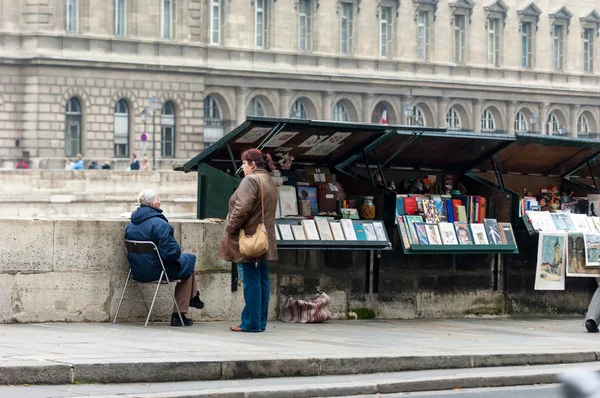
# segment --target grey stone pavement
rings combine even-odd
[[[594,363],[600,359],[600,334],[586,333],[580,318],[492,319],[469,318],[465,319],[427,320],[332,321],[324,324],[288,324],[278,321],[270,322],[265,333],[233,333],[227,328],[235,323],[207,322],[184,328],[174,328],[164,324],[152,324],[145,330],[142,324],[68,324],[64,323],[0,325],[0,384],[44,384],[162,382],[229,380],[270,377],[321,376],[444,369],[460,369],[501,366],[536,365],[568,363]]]

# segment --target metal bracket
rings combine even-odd
[[[233,169],[231,170],[239,170],[241,169],[241,166],[238,168],[236,159],[235,158],[233,154],[233,152],[231,148],[230,142],[228,142],[227,145],[227,149],[231,160],[233,164]],[[239,176],[237,172],[237,171],[236,172],[235,176]]]
[[[600,167],[597,162],[597,159],[600,155],[600,153],[598,153],[593,156],[587,159],[572,171],[562,176],[562,178],[568,181],[573,184],[591,191],[596,193],[600,193],[600,188],[597,179],[596,175],[600,175]],[[574,179],[573,174],[580,170],[587,166],[589,172],[593,182],[594,186],[578,181]],[[596,174],[593,172],[595,167]],[[594,167],[593,169],[592,164]]]
[[[491,161],[495,176],[496,180],[497,187],[503,192],[505,192],[505,187],[501,166],[497,154],[494,154],[490,160]]]
[[[418,130],[414,130],[410,137],[384,162],[382,164],[377,157],[375,150],[380,143],[388,140],[398,132],[394,130],[392,131],[388,131],[384,136],[365,147],[358,156],[355,156],[342,163],[335,166],[337,170],[347,175],[372,185],[377,188],[380,184],[375,183],[375,177],[378,172],[381,173],[383,185],[379,188],[386,188],[383,172],[384,167],[392,161],[397,156],[417,139],[425,131]],[[368,172],[368,178],[350,169],[359,157],[362,157]],[[377,160],[377,168],[373,172],[367,160],[367,153],[374,153]]]

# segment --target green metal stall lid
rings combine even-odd
[[[371,165],[378,165],[382,168],[387,167],[394,167],[419,170],[423,169],[449,171],[467,171],[477,165],[482,163],[504,148],[514,143],[515,138],[507,135],[460,132],[451,132],[441,129],[427,129],[411,131],[401,130],[390,131],[365,147],[364,154],[358,153],[353,155],[338,165],[337,168],[341,170],[348,170],[353,164],[366,162]]]
[[[219,168],[236,165],[236,168],[240,166],[240,157],[242,152],[247,149],[257,147],[272,155],[275,161],[281,159],[275,155],[289,153],[294,157],[294,163],[298,164],[328,166],[333,167],[340,161],[344,160],[355,153],[359,153],[373,141],[391,131],[404,130],[411,134],[414,127],[406,126],[399,126],[365,123],[351,123],[280,118],[258,117],[248,117],[246,121],[214,144],[186,163],[182,168],[187,172],[197,170],[200,163],[209,163],[213,166]],[[432,130],[436,129],[418,127],[419,131]]]
[[[583,166],[600,155],[600,141],[576,138],[542,135],[527,133],[517,133],[513,144],[499,151],[497,157],[503,173],[538,175],[549,175],[564,176],[577,172],[577,176],[584,177],[590,176],[589,168]]]

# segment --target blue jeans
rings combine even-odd
[[[270,295],[270,281],[268,271],[268,261],[257,261],[259,262],[237,263],[239,279],[243,282],[245,306],[242,312],[240,327],[245,331],[254,332],[258,332],[262,331],[266,328]]]

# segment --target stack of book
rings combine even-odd
[[[349,219],[342,219],[338,221],[332,221],[322,217],[316,217],[312,219],[301,220],[299,224],[282,223],[276,224],[276,239],[282,241],[300,240],[321,241],[389,241],[382,222],[354,222]]]
[[[545,211],[527,211],[526,215],[531,225],[536,232],[557,232],[561,231],[574,232],[585,232],[600,233],[600,217],[590,217],[585,214],[563,213],[552,213]]]
[[[450,223],[457,221],[471,223],[482,223],[484,219],[488,216],[488,199],[484,197],[480,196],[457,195],[453,196],[447,195],[430,195],[408,194],[406,195],[396,195],[396,217],[407,215],[423,215],[427,223],[449,222]]]
[[[401,236],[404,248],[408,250],[414,245],[516,245],[513,231],[510,223],[499,223],[494,219],[483,219],[481,223],[470,223],[461,221],[449,222],[429,223],[424,220],[422,216],[414,215],[408,215],[406,216],[399,216],[397,221]]]
[[[529,196],[527,196],[520,200],[520,216],[524,215],[528,211],[535,210],[539,211],[540,209],[539,204],[537,198]]]

